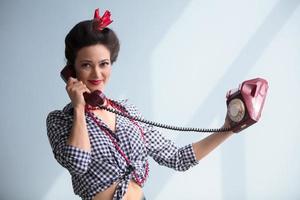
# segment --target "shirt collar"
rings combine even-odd
[[[69,103],[63,108],[63,112],[67,113],[71,115],[73,115],[73,109],[74,109],[72,104],[71,102]],[[118,100],[108,99],[110,100],[121,106],[126,109],[126,105],[128,101],[128,99]]]

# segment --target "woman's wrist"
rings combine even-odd
[[[225,122],[223,126],[222,125],[221,129],[226,129],[224,128],[228,129],[231,129],[231,127],[229,123],[227,122]],[[229,134],[233,134],[235,133],[231,130],[225,132],[223,133]]]
[[[83,105],[77,105],[75,106],[74,107],[74,113],[75,115],[78,114],[76,115],[84,113],[85,109],[85,106]]]

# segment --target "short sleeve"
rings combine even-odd
[[[72,126],[72,116],[67,114],[62,111],[52,111],[48,116],[46,121],[47,125],[47,133],[48,137],[55,159],[72,174],[76,174],[78,175],[83,174],[87,171],[89,163],[91,162],[91,155],[90,153],[76,147],[67,144],[67,139],[70,133]]]
[[[180,171],[184,171],[197,164],[198,164],[194,151],[191,144],[181,147],[177,147],[174,142],[167,138],[163,136],[157,128],[151,125],[140,123],[142,128],[143,128],[146,145],[147,151],[148,151],[148,155],[152,157],[158,164],[166,166],[174,169]],[[140,113],[134,105],[131,105],[127,107],[131,116],[143,118]]]

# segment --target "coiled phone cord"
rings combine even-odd
[[[185,127],[181,127],[168,125],[155,122],[149,120],[143,119],[139,117],[131,116],[127,114],[123,113],[111,108],[106,107],[101,105],[100,108],[116,114],[127,118],[147,124],[162,128],[172,130],[178,131],[193,132],[227,132],[232,130],[232,128],[227,128],[209,129],[199,128]]]

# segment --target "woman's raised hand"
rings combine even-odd
[[[90,93],[90,91],[87,87],[83,82],[78,80],[78,79],[70,77],[67,82],[66,89],[68,94],[70,98],[74,108],[80,107],[84,107],[86,103],[84,99],[83,93],[88,92],[86,93]]]

